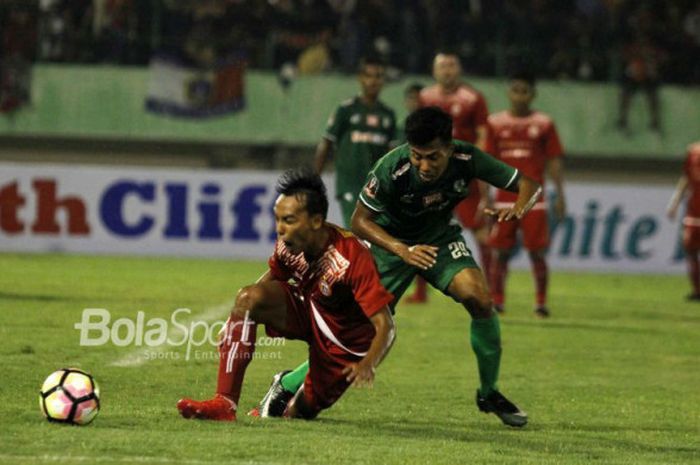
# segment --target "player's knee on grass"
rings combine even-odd
[[[311,406],[306,398],[304,394],[304,385],[297,392],[295,396],[290,403],[289,408],[289,414],[291,417],[309,420],[315,419],[319,413],[319,409]]]

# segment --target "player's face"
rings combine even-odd
[[[433,63],[433,77],[439,84],[445,87],[452,87],[458,84],[461,72],[461,68],[459,60],[456,55],[444,54],[437,54]]]
[[[385,71],[383,66],[373,65],[364,65],[359,75],[359,79],[362,91],[364,95],[374,98],[378,96],[381,91],[384,84],[384,79]]]
[[[437,138],[429,144],[425,146],[410,146],[410,160],[412,165],[417,169],[419,179],[425,183],[431,183],[437,180],[446,171],[452,151],[452,144],[446,143]]]
[[[321,215],[310,215],[305,207],[305,198],[293,195],[291,196],[280,195],[277,199],[274,206],[274,212],[278,239],[284,242],[289,251],[294,254],[311,251],[317,248],[315,242],[318,236],[315,234],[323,224],[323,220]]]
[[[512,80],[509,87],[508,96],[512,106],[517,111],[524,111],[528,110],[535,96],[535,88],[526,81],[520,80]]]
[[[420,108],[420,93],[416,91],[410,91],[405,94],[405,100],[404,98],[405,106],[406,110],[410,113]]]

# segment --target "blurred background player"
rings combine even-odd
[[[497,415],[505,425],[520,427],[527,423],[527,415],[500,393],[497,386],[501,353],[500,328],[486,281],[463,238],[461,228],[452,222],[452,209],[468,194],[467,185],[474,177],[517,193],[517,201],[507,208],[487,212],[503,222],[522,217],[534,204],[541,189],[537,183],[513,168],[484,153],[473,145],[452,139],[452,121],[449,115],[435,107],[426,107],[413,112],[406,120],[407,143],[390,152],[374,166],[360,195],[352,220],[353,231],[361,238],[372,243],[371,251],[384,287],[394,295],[392,309],[416,276],[421,275],[432,285],[464,306],[472,317],[471,341],[477,360],[481,385],[477,390],[476,401],[479,410]],[[291,386],[282,373],[276,375],[270,388],[260,405],[260,412],[278,412],[261,416],[279,416],[299,385]]]
[[[345,228],[349,228],[351,216],[364,181],[374,162],[396,145],[396,121],[394,111],[380,101],[379,97],[384,84],[385,67],[382,61],[375,58],[366,58],[361,61],[358,75],[361,91],[359,95],[341,103],[328,120],[326,132],[316,148],[314,167],[317,173],[321,173],[330,155],[334,152],[335,166],[336,197],[339,203]]]
[[[326,189],[320,177],[309,170],[289,170],[279,178],[276,190],[279,195],[273,208],[278,239],[266,273],[254,284],[240,289],[230,316],[224,328],[219,348],[220,354],[217,393],[213,399],[202,401],[182,399],[176,404],[182,417],[226,421],[235,421],[245,371],[255,351],[256,325],[262,323],[271,336],[305,340],[309,345],[310,367],[302,388],[297,390],[287,409],[286,416],[310,419],[333,404],[351,384],[372,385],[376,368],[388,351],[394,339],[393,321],[387,305],[393,296],[382,287],[371,254],[365,245],[349,232],[325,221],[328,208]]]
[[[554,185],[556,195],[553,208],[556,219],[562,220],[567,212],[563,187],[562,149],[554,122],[546,114],[531,109],[531,104],[536,95],[534,75],[527,73],[516,73],[511,78],[508,93],[511,109],[490,115],[488,121],[487,152],[544,185],[545,172],[549,175]],[[523,246],[528,250],[536,287],[536,301],[535,314],[539,317],[547,317],[551,314],[546,305],[548,278],[546,255],[549,244],[547,209],[544,197],[540,197],[532,210],[520,219],[509,222],[495,224],[491,230],[490,243],[496,256],[492,266],[490,282],[496,311],[504,313],[505,283],[508,271],[508,262],[516,244],[518,230],[522,231]],[[495,195],[495,207],[508,209],[516,200],[516,194],[499,189]]]
[[[679,180],[675,191],[670,201],[667,213],[670,219],[675,219],[678,208],[687,190],[691,191],[688,197],[686,212],[683,221],[683,246],[685,251],[688,268],[688,275],[691,283],[692,291],[686,298],[692,301],[700,301],[700,265],[698,256],[700,249],[700,140],[688,147],[683,173]]]
[[[429,106],[437,106],[450,115],[453,120],[453,138],[471,143],[484,150],[488,112],[485,98],[476,90],[463,82],[461,76],[462,70],[459,58],[454,52],[440,52],[435,55],[433,63],[433,74],[436,84],[422,89],[420,96],[420,105],[424,107]],[[483,209],[488,206],[488,189],[486,185],[475,180],[469,184],[469,196],[455,208],[455,213],[464,228],[470,229],[479,249],[482,267],[486,276],[490,275],[491,254],[488,245],[489,219],[483,213]],[[422,303],[427,301],[427,285],[419,276],[416,282],[416,291],[405,301],[413,303]]]

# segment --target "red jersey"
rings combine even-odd
[[[486,147],[486,151],[502,161],[520,170],[520,172],[544,185],[546,164],[548,160],[564,155],[554,122],[544,113],[533,111],[529,116],[519,117],[512,115],[509,110],[489,115]],[[496,202],[515,202],[518,194],[502,190],[498,190],[496,194]]]
[[[421,107],[436,106],[452,116],[453,122],[453,138],[463,140],[475,144],[477,137],[476,127],[487,124],[488,112],[486,102],[482,94],[469,86],[462,84],[453,93],[444,93],[437,84],[420,90],[420,103]]]
[[[683,222],[687,226],[700,226],[700,141],[690,145],[687,150],[687,156],[684,165],[684,172],[688,180],[688,186],[689,194],[687,204],[686,215]]]
[[[310,312],[314,339],[330,352],[341,351],[354,353],[365,349],[376,333],[369,318],[386,306],[393,298],[392,294],[385,290],[380,281],[373,258],[367,247],[351,233],[327,222],[329,238],[322,255],[312,263],[308,263],[302,253],[294,255],[289,251],[282,241],[277,241],[274,253],[269,260],[269,266],[274,279],[282,281],[293,280]]]

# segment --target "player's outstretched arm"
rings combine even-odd
[[[317,146],[314,159],[314,170],[317,174],[321,174],[325,165],[327,160],[331,153],[333,148],[333,143],[329,140],[323,137]]]
[[[670,220],[674,220],[679,206],[683,198],[688,187],[688,178],[684,175],[680,177],[675,190],[669,202],[667,209],[667,215]]]
[[[507,190],[518,192],[517,200],[511,208],[495,209],[488,209],[484,212],[497,218],[497,222],[508,221],[514,219],[520,219],[535,205],[542,192],[542,188],[540,184],[534,180],[522,174],[515,185]]]
[[[549,177],[553,183],[556,195],[554,202],[554,212],[557,220],[560,221],[564,219],[566,214],[566,203],[563,185],[563,162],[561,157],[557,157],[549,160],[547,163],[547,170]]]
[[[418,244],[418,245],[408,246],[389,234],[380,226],[375,221],[375,213],[369,209],[360,201],[358,201],[351,220],[351,229],[355,235],[400,257],[407,264],[426,270],[430,268],[435,264],[438,248],[434,246]]]
[[[393,319],[387,306],[369,318],[375,329],[375,335],[368,351],[364,358],[358,362],[349,364],[343,371],[346,376],[347,381],[358,387],[370,387],[373,382],[376,368],[386,356],[394,342],[395,338],[395,329]]]

